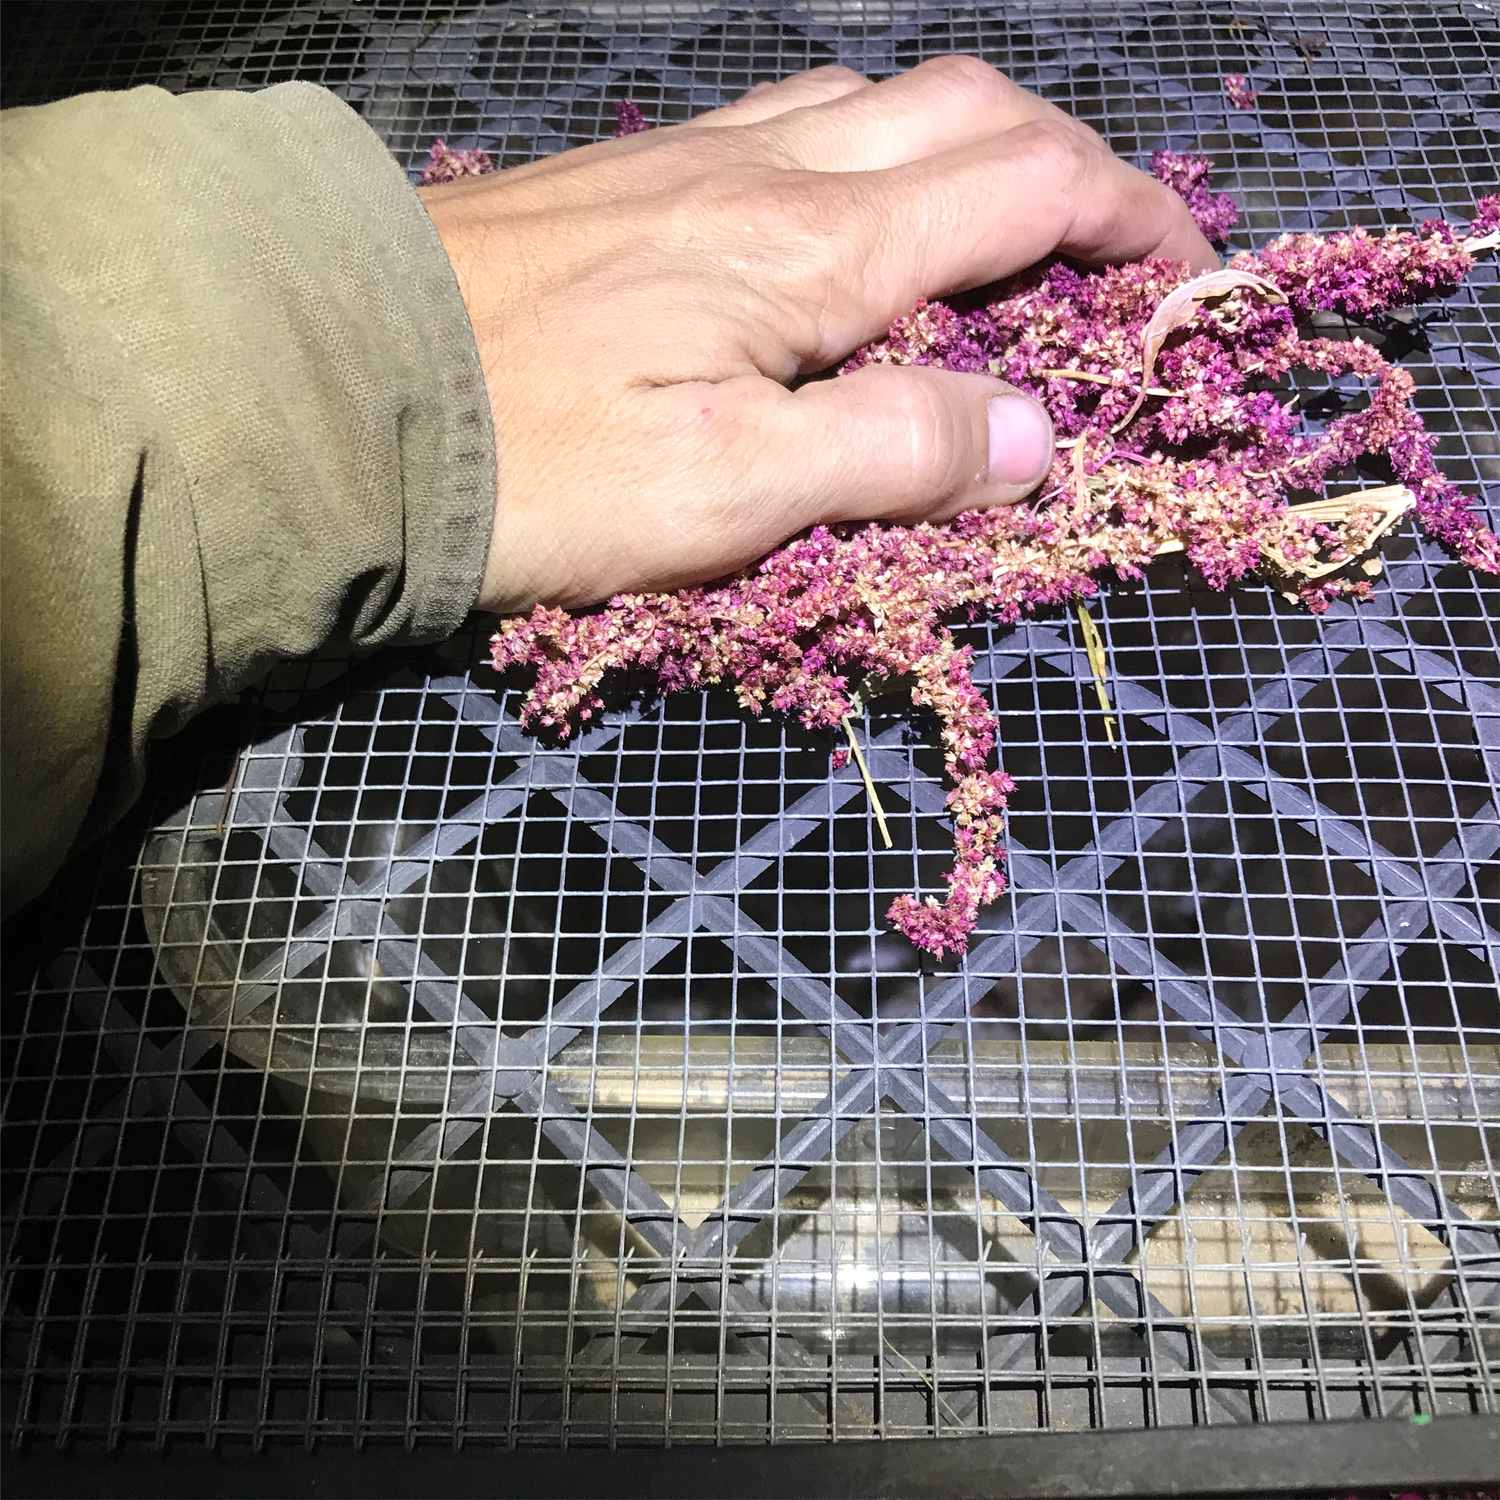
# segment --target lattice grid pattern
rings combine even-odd
[[[1081,641],[1067,619],[975,632],[1015,777],[1010,891],[962,965],[925,965],[881,920],[893,894],[935,880],[947,842],[937,758],[905,725],[874,712],[864,728],[898,848],[879,849],[856,773],[828,774],[827,746],[698,697],[619,712],[565,750],[538,747],[515,727],[516,690],[481,667],[482,627],[432,652],[290,669],[181,746],[147,808],[40,918],[7,1008],[5,1371],[11,1437],[471,1438],[536,1443],[890,1435],[1500,1408],[1500,811],[1498,593],[1410,538],[1394,544],[1375,604],[1314,622],[1260,589],[1208,595],[1170,563],[1100,604],[1126,746],[1105,745]],[[1118,150],[1205,149],[1248,212],[1240,243],[1286,228],[1406,223],[1500,186],[1500,21],[1490,7],[1226,6],[1038,4],[784,7],[214,6],[41,8],[9,43],[7,102],[137,82],[241,88],[308,76],[348,98],[413,170],[434,135],[519,161],[606,134],[620,97],[668,123],[791,70],[837,60],[878,75],[948,50],[976,51],[1101,128]],[[1490,265],[1438,315],[1381,331],[1407,348],[1444,466],[1499,512],[1500,277]],[[1254,114],[1229,109],[1219,79],[1235,69],[1263,91]]]

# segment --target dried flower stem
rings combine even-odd
[[[1117,380],[1103,374],[1067,368],[1047,368],[1036,372],[1042,377],[1052,379],[1072,379],[1100,385],[1134,389],[1137,383]],[[1147,387],[1144,394],[1161,397],[1181,397],[1185,392],[1159,387]]]
[[[1096,692],[1103,715],[1106,734],[1111,747],[1117,747],[1114,713],[1108,692],[1108,662],[1103,642],[1096,625],[1084,601],[1078,600],[1075,606],[1094,680]]]
[[[1363,510],[1375,510],[1378,520],[1362,534],[1361,552],[1369,551],[1418,503],[1415,494],[1405,485],[1391,485],[1286,507],[1285,516],[1320,523],[1346,525]],[[1344,568],[1356,553],[1337,560],[1294,561],[1284,556],[1273,546],[1265,546],[1265,554],[1283,573],[1310,581],[1321,579]],[[1170,538],[1159,543],[1155,556],[1160,557],[1184,551],[1186,545],[1181,538]]]
[[[864,783],[869,801],[885,848],[890,849],[894,847],[883,807],[858,739],[850,716],[845,714],[842,721],[853,756]]]
[[[966,1425],[963,1419],[945,1398],[941,1390],[930,1375],[892,1342],[888,1336],[883,1336],[883,1343],[886,1349],[905,1365],[931,1390],[937,1408],[955,1430],[963,1430]]]

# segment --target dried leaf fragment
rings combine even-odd
[[[1080,600],[1075,604],[1101,710],[1104,716],[1104,724],[1109,744],[1114,748],[1118,742],[1112,705],[1108,692],[1108,663],[1102,639],[1084,601]]]
[[[1365,550],[1377,545],[1415,505],[1415,495],[1405,485],[1390,485],[1336,497],[1330,497],[1286,507],[1286,517],[1298,517],[1333,524],[1346,522],[1353,511],[1359,508],[1373,508],[1380,513],[1380,519],[1365,539]],[[1268,545],[1264,550],[1267,557],[1283,572],[1312,581],[1325,577],[1348,565],[1346,561],[1309,564],[1295,563]],[[1162,542],[1156,549],[1156,556],[1160,557],[1185,551],[1185,543],[1176,538]],[[1377,558],[1369,558],[1361,566],[1370,577],[1380,572]],[[1371,563],[1378,564],[1372,571]]]
[[[1379,543],[1400,520],[1415,506],[1416,496],[1405,485],[1390,485],[1319,500],[1287,508],[1287,515],[1332,524],[1347,522],[1356,509],[1373,509],[1379,513],[1379,520],[1362,538],[1362,551],[1367,551]],[[1273,544],[1264,544],[1262,549],[1266,557],[1282,572],[1310,581],[1316,581],[1339,571],[1348,565],[1351,559],[1309,561],[1294,561],[1288,558]]]
[[[1250,272],[1223,268],[1191,279],[1170,292],[1157,307],[1143,330],[1141,389],[1128,411],[1112,428],[1111,432],[1119,432],[1133,419],[1143,404],[1151,386],[1156,362],[1170,334],[1193,319],[1204,304],[1242,288],[1254,291],[1274,303],[1284,303],[1287,299],[1273,283]]]

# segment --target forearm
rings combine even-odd
[[[379,142],[350,110],[319,89],[293,84],[254,95],[98,94],[4,117],[3,628],[5,904],[34,895],[77,839],[114,818],[137,795],[149,742],[256,678],[273,662],[337,645],[358,650],[451,632],[472,604],[485,561],[494,505],[494,447],[483,375],[451,267],[418,199]]]

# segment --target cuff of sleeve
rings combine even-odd
[[[403,417],[402,466],[405,542],[405,637],[422,642],[452,635],[474,606],[486,562],[496,500],[497,467],[492,412],[477,344],[450,260],[417,193],[378,136],[349,106],[323,87],[293,81],[264,90],[257,96],[323,145],[347,183],[380,248],[392,283],[402,287],[411,344],[404,352],[419,372]]]

